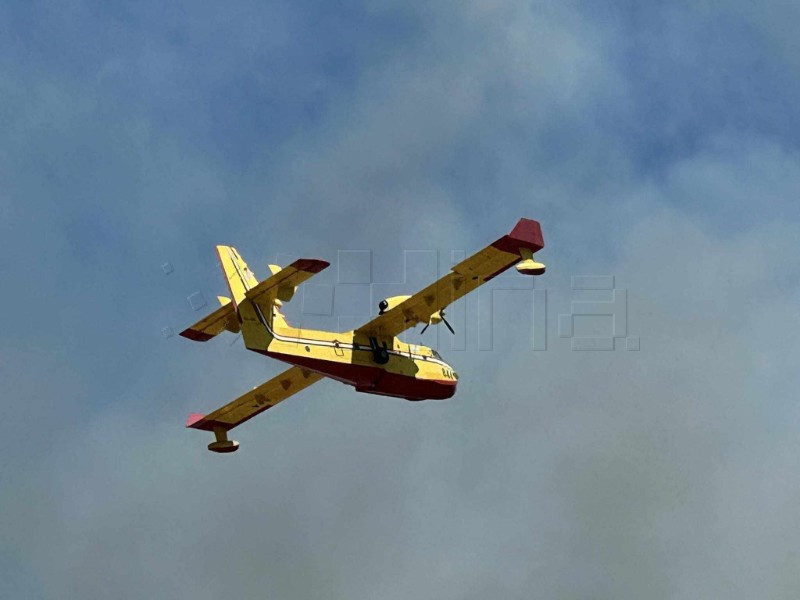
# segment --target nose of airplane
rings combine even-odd
[[[437,388],[436,399],[444,399],[451,398],[455,394],[457,386],[457,380],[451,380],[449,381],[443,381],[437,382]]]

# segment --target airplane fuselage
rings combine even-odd
[[[404,398],[410,400],[447,399],[455,394],[458,378],[457,374],[434,350],[425,346],[405,343],[395,337],[384,339],[369,338],[351,331],[341,333],[318,330],[296,328],[289,325],[276,306],[272,315],[264,315],[259,306],[248,303],[240,307],[242,330],[246,348],[287,363],[303,367],[352,386],[360,392]]]

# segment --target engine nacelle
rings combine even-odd
[[[398,296],[390,297],[380,301],[378,305],[380,315],[384,314],[386,311],[390,310],[402,302],[411,297],[410,295],[402,295]]]

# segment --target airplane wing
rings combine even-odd
[[[452,267],[451,272],[432,284],[383,313],[356,330],[356,334],[378,337],[392,337],[420,323],[427,323],[436,312],[443,309],[476,288],[523,260],[521,251],[527,250],[535,252],[544,247],[540,224],[536,221],[528,219],[520,219],[512,231],[470,257]]]
[[[294,366],[222,407],[207,415],[197,414],[191,414],[185,427],[209,431],[221,430],[227,431],[241,424],[323,378],[320,374],[300,367]]]
[[[246,292],[245,297],[263,307],[270,307],[276,298],[285,301],[290,300],[296,287],[316,274],[328,267],[330,263],[326,261],[315,259],[298,259]]]

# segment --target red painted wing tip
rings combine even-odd
[[[204,419],[206,415],[199,413],[191,413],[188,418],[186,423],[186,427],[189,428],[193,427],[196,424]]]
[[[517,223],[510,233],[504,236],[492,244],[493,247],[505,252],[512,254],[518,254],[521,248],[525,248],[533,252],[536,252],[544,247],[544,243],[539,222],[531,219],[522,218]]]
[[[326,261],[317,259],[299,259],[293,265],[299,270],[300,270],[312,273],[317,273],[328,267],[330,263]]]
[[[544,247],[544,243],[540,223],[535,220],[525,218],[521,218],[508,236],[517,241],[530,244],[531,246],[535,246],[539,249]]]
[[[210,340],[213,336],[206,333],[188,328],[180,333],[179,335],[188,339],[195,341],[204,342]]]

